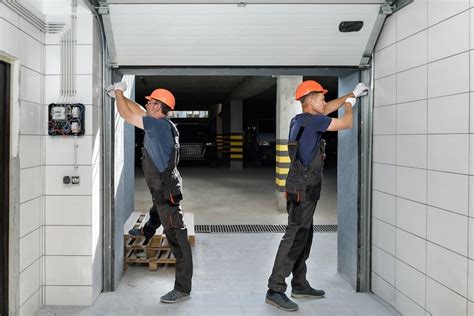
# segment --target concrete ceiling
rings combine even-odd
[[[383,0],[301,1],[296,2],[272,0],[249,1],[192,1],[128,1],[114,0],[109,2],[109,13],[108,20],[110,24],[109,36],[113,38],[112,52],[114,61],[120,66],[359,66],[368,42]],[[364,21],[364,26],[359,32],[349,33],[341,33],[338,28],[341,21]]]

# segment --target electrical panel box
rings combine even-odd
[[[48,107],[48,113],[49,111],[48,120],[48,134],[52,136],[79,136],[84,135],[85,131],[84,121],[85,117],[85,106],[79,103],[73,104],[59,104],[51,103]]]

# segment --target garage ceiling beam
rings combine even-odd
[[[233,90],[228,99],[239,99],[243,100],[254,96],[270,88],[276,84],[276,78],[267,76],[268,77],[264,77],[258,76],[260,77],[251,76],[253,77],[248,77],[238,84]]]

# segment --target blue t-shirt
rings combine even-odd
[[[149,116],[143,116],[143,125],[145,133],[144,140],[144,146],[148,154],[154,163],[159,172],[163,172],[168,166],[172,152],[175,146],[173,135],[169,122],[164,118],[157,119]]]
[[[306,120],[306,126],[300,138],[299,143],[298,158],[306,167],[310,164],[313,158],[317,146],[321,140],[321,133],[325,132],[331,123],[332,118],[324,115],[314,115],[307,113],[302,113],[295,116],[292,120],[290,126],[290,130],[289,141],[295,141],[300,128]]]

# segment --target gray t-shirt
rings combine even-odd
[[[168,166],[172,152],[175,146],[171,127],[168,121],[164,118],[157,119],[149,116],[143,116],[143,125],[145,133],[144,140],[144,146],[148,154],[154,163],[159,172],[163,172]]]

